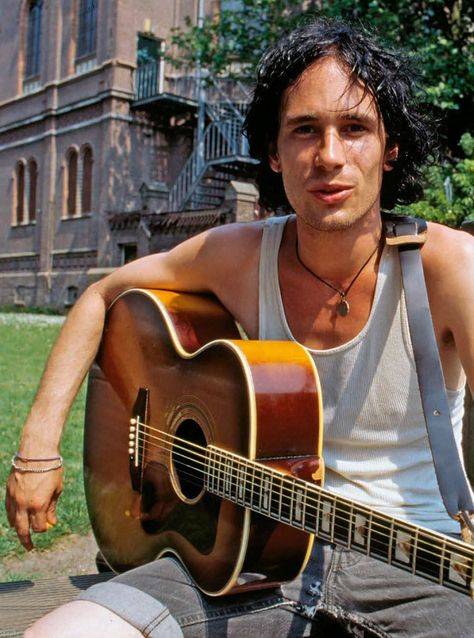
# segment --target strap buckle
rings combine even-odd
[[[384,218],[385,232],[385,240],[387,245],[396,246],[421,246],[426,242],[427,236],[427,223],[423,219],[405,216],[399,216],[391,215]]]
[[[461,529],[461,533],[463,541],[468,544],[474,544],[474,522],[468,510],[461,510],[453,517],[460,523]]]

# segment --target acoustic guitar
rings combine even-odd
[[[85,436],[85,487],[91,523],[102,554],[113,571],[126,571],[169,553],[179,557],[200,589],[211,596],[275,586],[296,577],[305,568],[315,537],[363,553],[434,582],[474,597],[473,563],[474,546],[398,519],[323,489],[324,467],[322,456],[322,398],[315,362],[302,346],[292,342],[245,340],[231,316],[213,297],[155,290],[131,289],[117,298],[108,310],[100,349],[89,375]]]

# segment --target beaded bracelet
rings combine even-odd
[[[63,466],[63,458],[60,456],[50,458],[40,459],[30,459],[22,457],[17,453],[11,458],[11,464],[14,469],[22,473],[44,473],[52,471],[59,469]],[[58,463],[50,467],[44,468],[27,468],[17,465],[17,461],[24,463],[34,462],[34,463],[58,461]]]

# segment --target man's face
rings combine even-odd
[[[396,149],[386,150],[386,134],[371,94],[365,94],[362,83],[351,81],[348,71],[331,56],[320,60],[305,70],[296,83],[286,90],[282,98],[280,126],[275,149],[269,158],[271,169],[282,174],[286,195],[296,214],[308,225],[319,230],[338,230],[349,227],[369,213],[378,214],[380,207],[380,192],[384,170],[390,170],[388,163]]]

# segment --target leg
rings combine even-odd
[[[194,585],[186,573],[175,560],[167,558],[159,560],[121,575],[107,582],[92,587],[80,595],[80,599],[55,610],[34,624],[25,634],[25,638],[137,638],[144,636],[151,638],[219,638],[225,636],[237,638],[258,633],[260,638],[272,638],[276,636],[312,636],[310,621],[292,612],[292,604],[283,598],[279,589],[240,595],[212,598],[204,596]]]
[[[367,631],[381,638],[392,636],[408,636],[412,638],[444,638],[448,636],[468,638],[474,638],[474,603],[468,596],[450,590],[371,558],[345,550],[335,550],[321,606],[322,610],[342,620],[347,628],[356,635],[358,630]]]
[[[142,638],[142,633],[114,613],[103,607],[94,603],[78,600],[66,604],[51,612],[39,620],[25,632],[24,638]],[[174,634],[178,637],[181,634]]]

